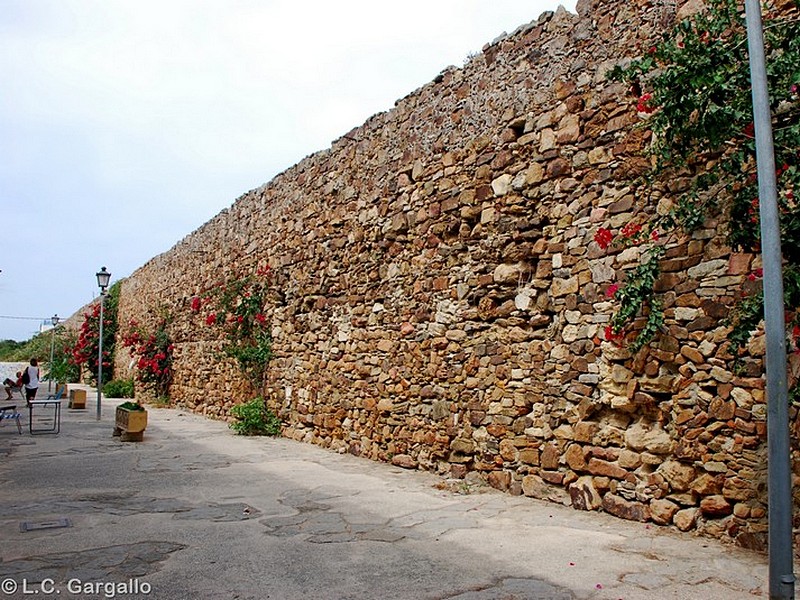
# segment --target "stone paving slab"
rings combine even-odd
[[[238,437],[223,424],[181,410],[152,408],[143,443],[125,443],[111,436],[115,400],[104,401],[103,420],[96,421],[93,395],[87,411],[64,410],[60,435],[20,436],[9,428],[0,431],[0,598],[38,598],[275,599],[488,600],[563,599],[634,600],[673,599],[729,600],[766,597],[767,563],[763,556],[688,534],[484,489],[444,488],[437,477],[282,439]],[[20,523],[53,522],[66,518],[70,526],[22,531]]]

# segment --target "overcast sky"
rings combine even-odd
[[[38,331],[42,318],[69,316],[97,295],[95,271],[106,265],[115,282],[169,248],[231,204],[240,195],[263,184],[308,155],[329,147],[331,142],[429,81],[449,65],[461,66],[486,43],[562,5],[574,13],[576,0],[405,0],[401,2],[297,0],[0,0],[0,193],[3,223],[0,258],[0,339],[26,340]]]

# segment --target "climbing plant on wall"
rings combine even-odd
[[[169,336],[168,327],[171,318],[163,311],[153,329],[146,328],[134,320],[129,321],[127,330],[121,340],[123,346],[129,348],[134,360],[136,379],[145,388],[151,391],[160,399],[164,399],[168,397],[173,374],[172,367],[174,346]]]
[[[92,306],[90,310],[84,313],[84,319],[78,333],[77,341],[69,349],[71,362],[87,372],[90,380],[96,383],[98,372],[99,331],[100,319],[100,305],[97,301]],[[110,287],[104,299],[103,314],[103,355],[102,359],[104,383],[113,379],[113,359],[117,327],[117,314],[120,286],[118,282]]]
[[[268,365],[272,355],[272,341],[270,323],[265,311],[270,291],[270,270],[268,266],[257,270],[254,274],[227,280],[213,287],[204,294],[194,297],[191,302],[191,311],[202,314],[205,324],[209,327],[221,329],[224,333],[225,343],[223,350],[226,355],[235,360],[245,376],[262,392],[266,382]]]
[[[609,73],[612,79],[628,82],[643,126],[652,132],[650,152],[653,167],[639,183],[638,189],[648,195],[642,220],[617,231],[601,226],[594,237],[600,248],[639,246],[640,264],[626,274],[625,279],[609,287],[606,294],[616,302],[616,311],[604,335],[611,340],[627,340],[634,351],[644,347],[657,333],[663,323],[663,310],[655,287],[661,272],[659,263],[670,246],[703,226],[709,217],[716,217],[733,250],[755,253],[760,252],[759,207],[750,80],[745,19],[742,6],[734,0],[710,0],[703,11],[683,21],[657,41],[640,58]],[[787,334],[790,349],[800,353],[800,208],[797,197],[800,192],[800,13],[796,0],[779,0],[763,17],[775,151],[784,269]],[[763,311],[760,281],[762,270],[754,268],[747,278],[750,284],[730,316],[729,353],[738,357],[759,325]],[[653,192],[657,189],[677,192],[668,203]]]

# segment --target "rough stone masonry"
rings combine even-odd
[[[636,250],[602,250],[592,239],[599,226],[619,228],[648,209],[632,180],[649,166],[642,153],[649,140],[625,86],[606,79],[607,70],[637,54],[690,7],[666,1],[579,0],[577,16],[560,8],[491,43],[461,68],[448,67],[436,79],[265,184],[237,199],[232,206],[134,273],[121,287],[119,322],[149,322],[164,308],[172,315],[171,335],[176,347],[171,400],[206,415],[226,418],[230,407],[255,393],[220,354],[221,341],[190,308],[191,298],[219,282],[269,264],[281,299],[269,308],[274,340],[268,402],[284,421],[284,436],[404,467],[427,469],[455,478],[479,476],[497,489],[642,521],[729,538],[746,547],[763,548],[766,529],[766,406],[762,374],[763,338],[750,343],[750,368],[735,376],[724,352],[727,330],[721,321],[747,281],[758,257],[730,252],[719,223],[711,221],[690,239],[670,245],[658,287],[664,294],[667,318],[663,333],[638,355],[602,339],[614,308],[604,294],[619,272],[636,265]],[[661,206],[670,202],[670,190],[655,190]],[[129,360],[121,351],[115,368],[126,372]],[[164,284],[165,270],[177,279]]]

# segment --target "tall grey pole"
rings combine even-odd
[[[101,420],[101,399],[103,382],[102,381],[102,369],[103,347],[103,318],[104,296],[104,291],[101,290],[100,298],[99,329],[98,358],[97,392],[97,405],[96,420]]]
[[[52,379],[52,372],[54,356],[54,338],[56,326],[53,325],[51,333],[51,338],[50,361],[48,367],[48,395],[51,391]]]
[[[759,197],[762,258],[764,275],[763,280],[764,312],[766,343],[766,384],[768,408],[767,422],[768,438],[769,568],[769,599],[789,600],[794,598],[792,526],[792,508],[786,343],[780,230],[771,117],[767,85],[766,66],[760,0],[745,0],[754,116]]]

